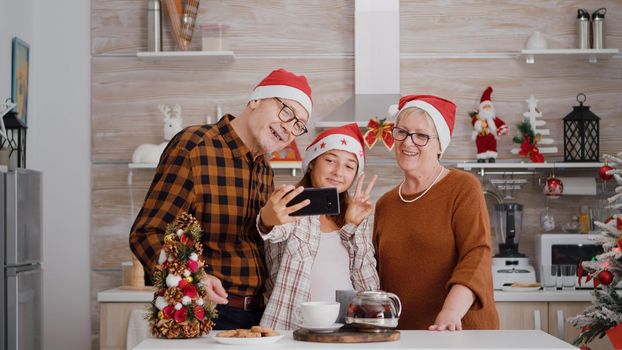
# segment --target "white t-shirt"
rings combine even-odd
[[[320,244],[311,270],[310,287],[310,301],[335,301],[335,294],[336,290],[352,290],[353,288],[350,276],[350,270],[349,266],[350,262],[348,251],[342,243],[338,231],[327,233],[321,233]]]

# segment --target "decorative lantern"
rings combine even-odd
[[[564,128],[564,162],[599,162],[599,122],[600,118],[589,110],[590,106],[583,106],[583,102],[585,102],[586,98],[585,94],[581,93],[577,95],[577,101],[581,104],[578,106],[573,106],[573,111],[563,118]]]
[[[8,112],[3,118],[3,120],[6,132],[6,139],[0,135],[0,149],[10,149],[9,158],[9,163],[11,163],[11,159],[16,158],[16,163],[18,168],[26,168],[26,136],[27,128],[17,116],[16,112]]]

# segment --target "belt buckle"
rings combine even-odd
[[[252,298],[247,296],[245,296],[243,302],[243,310],[246,311],[251,311],[250,308],[250,306],[252,302]]]

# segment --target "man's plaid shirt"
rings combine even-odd
[[[220,279],[228,293],[241,296],[249,296],[262,294],[266,271],[262,241],[256,229],[256,218],[259,211],[265,204],[273,188],[273,171],[265,157],[261,156],[255,159],[231,126],[232,116],[226,115],[217,124],[188,127],[174,137],[169,143],[163,154],[142,208],[135,221],[130,234],[130,248],[150,273],[157,262],[162,245],[166,226],[182,211],[187,211],[198,219],[204,231],[203,241],[206,272]]]

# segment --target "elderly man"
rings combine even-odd
[[[305,77],[296,75],[283,69],[279,69],[272,72],[255,87],[243,112],[237,117],[226,115],[216,124],[188,127],[175,136],[164,151],[142,208],[133,225],[130,235],[130,247],[145,268],[146,274],[150,275],[158,261],[166,227],[180,212],[186,211],[198,219],[205,233],[203,243],[207,277],[203,282],[210,300],[218,304],[219,317],[215,329],[249,328],[259,323],[264,308],[262,295],[267,274],[262,240],[256,230],[256,216],[273,189],[273,171],[265,155],[280,150],[292,142],[294,138],[307,132],[306,124],[312,113],[311,89]]]

